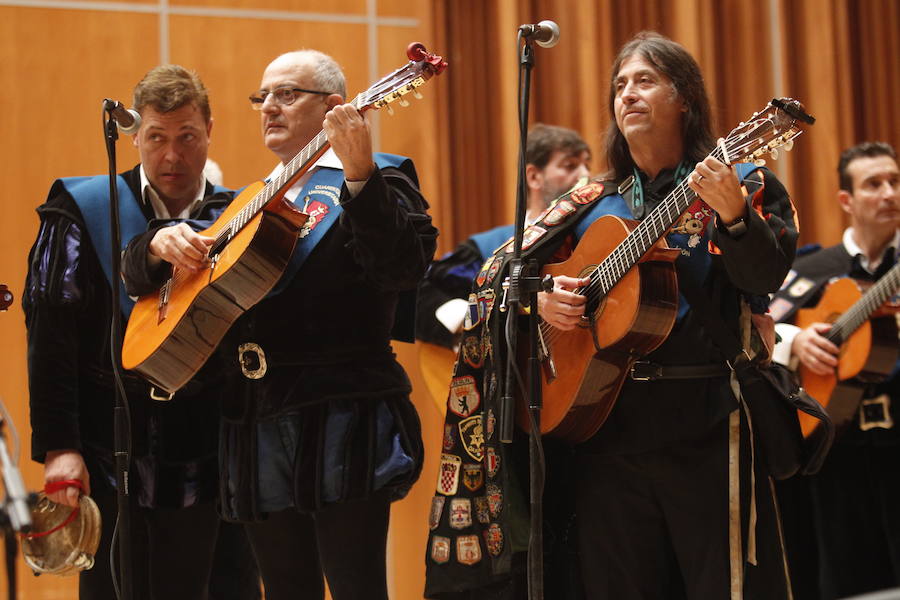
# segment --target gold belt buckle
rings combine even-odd
[[[238,358],[242,373],[246,377],[250,379],[259,379],[265,376],[267,370],[267,366],[265,354],[263,350],[258,344],[252,343],[243,343],[238,348]]]
[[[864,431],[875,428],[891,429],[894,424],[890,411],[890,399],[887,394],[883,394],[875,398],[863,400],[860,405],[859,410],[859,417],[860,429]]]

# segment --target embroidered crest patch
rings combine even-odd
[[[486,488],[486,494],[490,515],[495,518],[497,517],[502,509],[503,498],[501,489],[499,485],[491,483],[489,483]]]
[[[462,355],[465,362],[473,368],[480,368],[483,363],[482,345],[478,337],[472,336],[466,336],[462,343]]]
[[[498,256],[492,262],[488,272],[486,280],[487,284],[491,283],[498,272],[502,263],[502,259]]]
[[[784,289],[796,278],[798,274],[795,270],[791,269],[786,276],[781,286],[780,285],[779,291]]]
[[[441,455],[441,461],[437,486],[437,491],[442,494],[447,495],[454,495],[457,493],[462,461],[460,457],[445,453]]]
[[[439,524],[446,498],[443,496],[433,496],[429,517],[429,528],[432,530],[436,528]]]
[[[472,516],[471,501],[467,498],[457,498],[451,500],[449,512],[449,523],[451,528],[460,530],[468,527],[472,525]]]
[[[563,199],[559,201],[556,205],[552,207],[547,215],[541,220],[542,224],[552,227],[557,225],[565,220],[569,215],[577,210],[576,206],[571,201]]]
[[[498,556],[501,554],[503,547],[503,533],[498,523],[492,523],[489,528],[483,531],[484,537],[488,552],[493,556]]]
[[[443,450],[446,452],[450,452],[454,448],[456,440],[456,435],[454,426],[451,424],[444,424],[444,434],[442,444]]]
[[[460,442],[468,455],[477,462],[481,462],[484,451],[484,440],[482,420],[482,416],[478,414],[470,417],[459,422],[458,426],[460,435]]]
[[[474,506],[477,520],[483,524],[489,523],[490,519],[489,508],[487,498],[483,496],[474,497]]]
[[[769,314],[775,322],[779,322],[794,306],[795,304],[784,298],[777,298],[769,305]]]
[[[481,319],[479,312],[479,307],[476,294],[472,293],[468,297],[468,305],[466,313],[464,317],[463,325],[463,329],[467,331],[472,329],[480,323]]]
[[[321,222],[329,212],[329,208],[325,203],[318,201],[309,201],[308,196],[304,211],[310,216],[304,224],[298,234],[298,238],[304,238]]]
[[[473,492],[477,491],[482,486],[484,478],[483,474],[483,470],[480,464],[464,464],[463,469],[463,483],[466,488]]]
[[[458,536],[456,542],[457,561],[463,564],[470,565],[475,564],[481,560],[482,555],[478,537],[477,535],[470,535],[466,536]]]
[[[448,400],[448,409],[455,414],[461,417],[467,417],[473,413],[480,405],[480,395],[476,388],[474,376],[465,375],[465,376],[456,377],[452,379]]]
[[[490,255],[486,260],[481,267],[477,275],[475,280],[478,287],[481,287],[484,283],[488,275],[488,271],[494,261],[494,257]]]
[[[523,251],[528,249],[536,242],[547,233],[547,230],[537,225],[533,224],[526,229],[523,234],[523,238],[522,249]],[[505,251],[508,253],[512,253],[514,249],[514,245],[507,246]]]
[[[439,536],[433,536],[431,550],[431,558],[437,563],[442,564],[448,562],[450,557],[450,538]]]
[[[813,287],[814,283],[811,279],[800,277],[788,288],[788,294],[794,298],[802,296]]]
[[[489,477],[491,478],[495,477],[500,467],[500,454],[492,447],[488,447],[486,453],[486,465]]]
[[[605,186],[599,182],[591,182],[586,185],[572,191],[569,197],[574,202],[580,204],[588,204],[602,194]]]
[[[488,288],[479,292],[476,300],[478,307],[477,313],[479,321],[488,319],[493,308],[495,300],[495,293],[493,289]]]

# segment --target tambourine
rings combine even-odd
[[[74,508],[51,501],[46,495],[64,487],[73,486],[81,488],[81,481],[52,482],[45,487],[45,491],[39,493],[31,513],[33,531],[21,536],[22,554],[26,563],[36,573],[49,573],[62,576],[72,575],[92,567],[101,535],[101,517],[97,505],[89,496],[82,494],[79,499],[79,505]]]

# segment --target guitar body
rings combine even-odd
[[[674,262],[680,250],[668,248],[663,237],[640,259],[596,305],[588,305],[587,312],[594,317],[583,326],[567,332],[551,329],[552,335],[545,339],[549,352],[549,359],[544,361],[543,408],[541,415],[541,432],[575,443],[589,439],[608,417],[627,374],[634,361],[658,347],[665,339],[674,324],[678,306],[678,290]],[[638,222],[605,215],[588,228],[571,257],[562,263],[547,265],[541,274],[579,276],[589,272],[616,248],[636,226]],[[529,429],[526,406],[519,406],[519,421],[522,428]]]
[[[276,196],[243,227],[215,256],[208,269],[194,274],[178,270],[159,292],[143,296],[134,307],[125,335],[122,354],[123,367],[137,371],[158,388],[173,393],[188,382],[205,363],[227,331],[240,315],[262,299],[275,286],[288,264],[298,237],[298,233],[308,217],[283,197],[283,193]],[[224,212],[202,235],[217,237],[228,229],[230,221],[253,200],[265,184],[258,182],[249,186],[229,204]]]
[[[870,319],[863,322],[840,346],[839,363],[835,372],[827,375],[817,375],[801,364],[798,369],[801,382],[809,394],[820,402],[838,429],[854,418],[864,391],[865,383],[883,380],[891,371],[896,363],[898,352],[898,336],[895,316],[880,314],[876,312]],[[842,278],[829,285],[815,308],[802,309],[797,312],[796,325],[803,330],[815,322],[833,323],[861,299],[863,293],[855,279]],[[800,411],[800,421],[803,434],[808,437],[820,421]]]

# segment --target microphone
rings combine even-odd
[[[523,37],[531,38],[539,45],[543,47],[548,48],[555,46],[559,42],[560,32],[559,27],[555,22],[548,20],[544,20],[536,24],[524,24],[519,27],[519,31],[522,33]]]
[[[126,109],[124,105],[119,102],[108,99],[104,99],[104,109],[109,112],[113,120],[115,120],[118,128],[121,133],[129,135],[137,132],[141,124],[141,117],[139,113],[132,109]]]
[[[27,492],[21,475],[16,465],[9,457],[4,436],[0,432],[0,466],[2,466],[2,477],[6,491],[5,508],[10,524],[15,532],[29,532],[32,525],[31,512]]]

